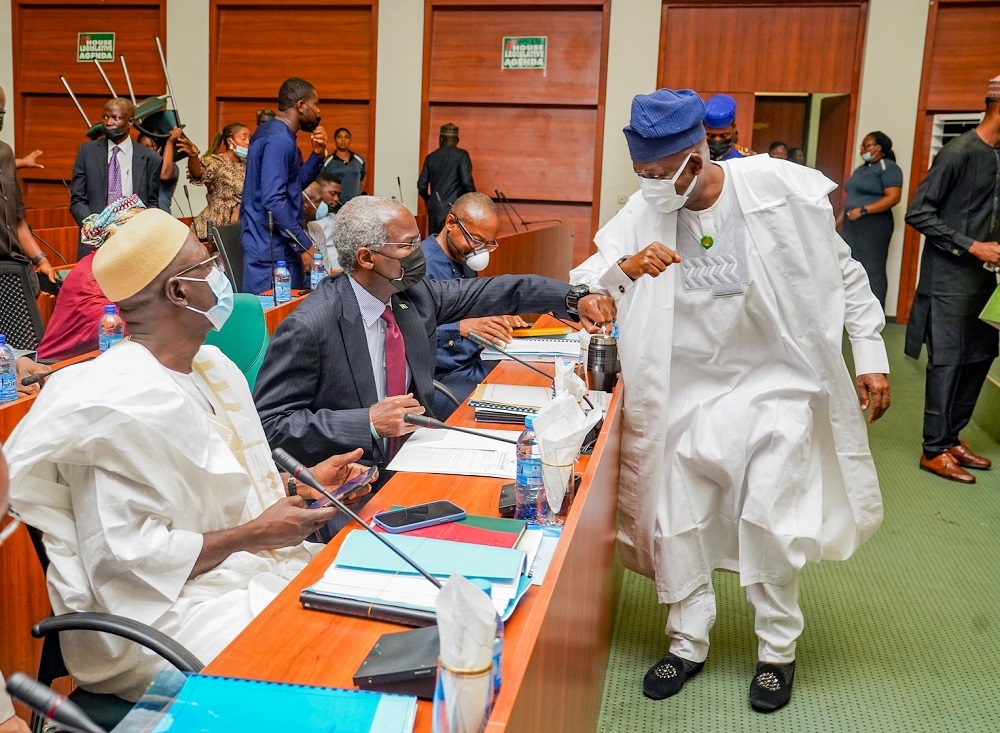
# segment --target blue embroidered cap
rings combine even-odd
[[[737,106],[735,101],[731,96],[724,94],[718,94],[710,98],[706,103],[706,110],[704,123],[706,127],[714,129],[724,128],[735,123]]]
[[[672,155],[696,144],[706,136],[702,123],[706,109],[699,95],[691,89],[673,90],[663,88],[647,95],[637,95],[632,102],[630,122],[623,130],[628,144],[631,158],[636,163],[650,162]]]

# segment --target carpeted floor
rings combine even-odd
[[[848,561],[809,565],[802,574],[802,605],[807,625],[799,643],[793,698],[789,707],[767,716],[753,712],[746,699],[757,656],[751,617],[735,574],[717,572],[718,618],[706,667],[676,696],[664,701],[649,701],[640,694],[644,671],[666,653],[665,612],[656,602],[651,582],[626,570],[598,729],[601,733],[678,732],[725,733],[761,731],[883,733],[1000,731],[1000,464],[991,472],[978,472],[974,487],[948,482],[918,470],[923,400],[923,364],[902,356],[903,326],[889,325],[884,333],[891,358],[892,409],[870,429],[871,446],[880,474],[886,518],[880,531]],[[962,435],[974,450],[1000,463],[1000,445],[973,423]]]

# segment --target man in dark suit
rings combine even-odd
[[[279,326],[258,376],[254,396],[271,448],[283,447],[307,464],[315,455],[327,456],[339,446],[364,447],[366,460],[386,463],[402,438],[417,428],[402,421],[406,413],[421,414],[432,410],[437,325],[476,316],[550,311],[562,317],[579,317],[588,330],[595,331],[615,318],[614,301],[608,297],[589,293],[589,289],[531,275],[437,281],[424,277],[425,265],[417,223],[407,208],[392,200],[361,196],[345,204],[336,218],[333,239],[344,272],[322,280],[315,292]]]
[[[439,149],[426,156],[417,185],[420,196],[424,199],[428,212],[429,234],[435,234],[440,232],[450,208],[461,195],[476,191],[472,175],[472,163],[468,152],[458,147],[459,137],[459,128],[451,123],[441,126],[439,136]]]
[[[128,99],[117,98],[109,101],[105,106],[103,114],[104,137],[81,145],[75,160],[71,184],[70,211],[80,227],[87,216],[99,213],[110,203],[125,195],[137,194],[146,207],[157,208],[159,199],[161,159],[157,153],[141,145],[134,145],[130,133],[133,124],[135,109]],[[81,243],[78,254],[81,258],[89,254],[90,249]]]

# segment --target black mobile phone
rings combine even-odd
[[[334,497],[341,500],[346,496],[362,488],[370,482],[377,472],[378,468],[374,466],[330,492]],[[309,507],[313,509],[324,507],[332,503],[329,498],[324,498],[317,500]]]
[[[405,531],[463,519],[466,515],[465,511],[449,501],[440,500],[434,502],[377,513],[373,518],[376,524],[392,534]]]

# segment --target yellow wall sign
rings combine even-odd
[[[504,37],[502,48],[502,70],[515,69],[545,69],[547,58],[547,37]]]

